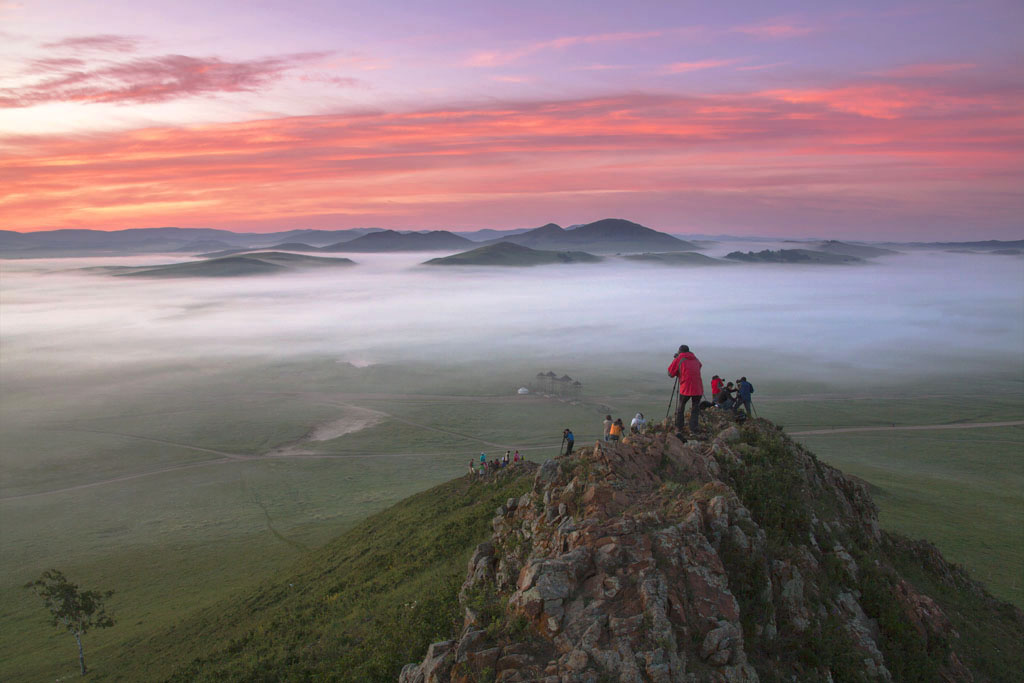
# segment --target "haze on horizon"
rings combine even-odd
[[[384,2],[354,10],[327,0],[295,3],[181,0],[175,4],[110,0],[103,10],[72,0],[0,3],[0,180],[0,228],[24,231],[61,228],[117,229],[170,225],[260,232],[298,228],[501,229],[578,224],[616,215],[671,233],[715,233],[903,241],[1020,239],[1024,212],[1024,54],[1018,41],[1024,6],[1014,2],[866,2],[845,8],[790,0],[769,5],[748,1],[712,7],[647,1],[629,4],[572,0],[552,13],[550,3]]]
[[[3,320],[2,371],[10,386],[89,376],[116,384],[120,373],[172,364],[216,364],[226,359],[283,360],[325,356],[358,365],[416,363],[428,367],[484,362],[489,365],[566,359],[568,365],[611,364],[622,370],[662,371],[649,357],[670,354],[679,343],[689,343],[705,362],[744,366],[750,374],[833,384],[888,383],[908,376],[937,376],[1010,366],[1019,374],[1024,320],[1019,314],[1024,275],[1019,256],[933,252],[895,254],[858,266],[747,265],[683,268],[610,260],[594,265],[539,266],[532,268],[440,268],[417,265],[435,254],[358,254],[355,268],[239,278],[146,280],[113,277],[79,268],[114,264],[138,266],[187,259],[155,255],[124,257],[4,261],[0,308]]]

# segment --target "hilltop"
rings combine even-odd
[[[622,257],[631,261],[654,263],[669,266],[707,266],[730,265],[730,262],[710,257],[694,252],[669,252],[665,253],[654,253],[632,254]]]
[[[835,254],[867,259],[882,256],[898,254],[899,252],[894,250],[867,245],[842,242],[835,240],[828,240],[820,243],[815,246],[815,250]]]
[[[737,425],[711,410],[701,420],[711,437],[685,441],[663,427],[613,443],[598,443],[538,465],[527,463],[486,475],[468,475],[415,496],[365,521],[258,591],[213,608],[136,648],[144,663],[125,652],[110,670],[127,676],[137,666],[176,670],[171,681],[271,680],[432,681],[529,681],[1010,680],[1023,666],[1024,613],[993,598],[929,544],[882,532],[867,486],[823,463],[765,419]]]
[[[782,249],[780,250],[763,250],[759,252],[747,252],[735,251],[728,254],[724,257],[731,260],[752,263],[776,263],[799,264],[832,265],[843,265],[864,263],[864,259],[855,256],[804,249]]]
[[[505,236],[499,240],[537,249],[550,250],[582,250],[599,253],[622,253],[682,251],[689,251],[698,248],[694,244],[627,220],[610,218],[567,229],[551,223],[517,235]]]
[[[140,267],[109,267],[89,268],[84,270],[105,272],[120,277],[171,278],[213,277],[234,277],[271,274],[297,270],[353,266],[354,262],[346,258],[329,258],[308,256],[281,252],[255,252],[242,255],[228,256],[206,260]]]
[[[582,251],[555,251],[539,250],[507,242],[499,242],[447,257],[436,258],[426,261],[424,265],[438,265],[442,266],[457,265],[511,266],[523,267],[550,264],[593,263],[601,261],[601,258]]]

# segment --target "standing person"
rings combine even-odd
[[[711,381],[711,394],[713,400],[717,396],[721,389],[723,385],[723,381],[716,373],[713,377]]]
[[[481,453],[479,459],[481,466],[487,465],[486,464],[486,454],[482,452]]]
[[[572,453],[574,445],[574,437],[573,433],[570,429],[566,428],[563,433],[563,438],[566,444],[566,449],[565,454],[568,455]]]
[[[511,451],[509,450],[508,449],[503,457],[503,467],[508,465],[510,461]]]
[[[474,462],[471,460],[469,463],[469,474],[473,476],[476,472],[474,465]]]
[[[677,353],[668,368],[668,376],[679,378],[679,397],[676,418],[676,428],[682,433],[685,406],[688,400],[691,405],[689,424],[689,432],[697,433],[701,397],[703,396],[703,385],[700,371],[702,364],[686,345],[681,345]]]
[[[608,414],[603,422],[603,435],[604,441],[609,441],[610,432],[613,422],[610,414]]]
[[[621,419],[616,419],[613,423],[609,429],[609,433],[608,440],[613,441],[619,441],[623,430],[624,426]]]
[[[742,402],[745,408],[748,417],[752,417],[752,408],[751,395],[754,391],[753,386],[748,382],[745,376],[739,379],[737,383],[738,395],[738,400]]]

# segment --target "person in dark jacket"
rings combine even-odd
[[[563,438],[566,444],[566,448],[565,455],[571,454],[573,450],[574,444],[574,435],[570,429],[566,428],[563,433]]]
[[[668,376],[679,378],[679,389],[678,406],[676,414],[676,427],[681,433],[683,426],[685,405],[689,401],[691,405],[689,424],[690,433],[697,433],[701,397],[703,396],[703,385],[700,371],[702,364],[686,345],[681,345],[677,353],[668,368]]]
[[[754,391],[754,389],[745,376],[739,379],[737,383],[737,388],[738,400],[742,402],[745,408],[748,417],[752,415],[752,408],[751,395]]]
[[[722,409],[729,410],[735,410],[736,406],[734,395],[736,391],[732,382],[729,382],[723,387],[721,389],[715,397],[715,405]]]

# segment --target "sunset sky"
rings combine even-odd
[[[23,231],[60,228],[210,227],[257,232],[298,228],[506,229],[624,217],[667,232],[884,239],[1024,239],[1024,4],[1018,0],[958,2],[606,2],[595,0],[488,2],[345,2],[338,0],[0,0],[0,228]]]

